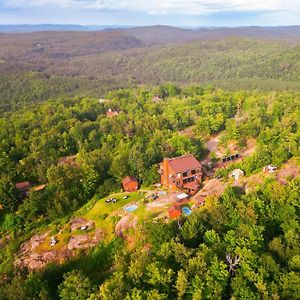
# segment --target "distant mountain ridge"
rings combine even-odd
[[[0,32],[5,33],[31,32],[52,31],[93,31],[112,30],[128,28],[134,27],[136,26],[125,25],[127,26],[115,25],[90,25],[86,26],[74,24],[69,24],[65,25],[59,24],[22,24],[18,25],[0,25]]]
[[[267,39],[282,39],[291,41],[296,40],[300,40],[300,25],[291,26],[263,27],[256,26],[240,27],[205,27],[193,28],[175,27],[163,25],[158,25],[139,27],[131,25],[77,25],[41,24],[39,25],[0,25],[0,33],[24,33],[47,32],[84,32],[88,33],[95,32],[120,32],[128,36],[133,37],[141,41],[146,46],[175,43],[188,42],[200,40],[214,40],[233,36],[250,38]]]
[[[42,24],[32,25],[26,24],[23,24],[19,25],[0,25],[0,32],[6,33],[23,32],[28,32],[49,31],[88,31],[88,28],[85,27],[80,25],[69,25],[49,24]]]

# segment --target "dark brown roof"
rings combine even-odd
[[[169,165],[173,170],[176,173],[180,173],[189,170],[194,169],[201,168],[201,165],[199,161],[191,154],[187,155],[185,155],[178,157],[169,159],[168,161]]]
[[[30,186],[30,182],[26,181],[27,182],[20,182],[15,184],[16,189],[20,191],[25,191],[29,189],[31,185]]]
[[[126,176],[124,179],[123,177],[122,184],[125,185],[129,183],[134,182],[138,183],[137,179],[135,177],[131,176]]]

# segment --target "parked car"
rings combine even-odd
[[[88,228],[88,226],[84,226],[86,225],[82,226],[79,228],[82,230],[87,230]]]
[[[154,194],[151,196],[152,200],[156,200],[158,197],[158,195],[156,194]]]
[[[51,240],[50,245],[52,246],[56,245],[58,241],[56,237],[51,237]]]
[[[124,199],[128,199],[128,197],[130,196],[126,195],[122,198]]]

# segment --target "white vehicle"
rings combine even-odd
[[[88,228],[88,226],[81,226],[81,228],[79,229],[83,230],[87,230]]]
[[[56,245],[58,241],[56,237],[52,237],[51,240],[50,245],[52,246]]]
[[[265,172],[274,173],[277,169],[277,167],[273,165],[267,165],[266,168],[265,166],[263,171]]]

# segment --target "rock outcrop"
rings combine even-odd
[[[138,220],[136,216],[133,216],[129,214],[124,216],[123,216],[116,225],[115,228],[115,234],[120,237],[125,237],[124,234],[125,231],[131,228],[135,228]]]
[[[93,229],[95,227],[94,222],[90,220],[86,220],[85,218],[78,218],[71,220],[71,231],[75,231],[81,229],[81,227],[85,227],[89,230]]]
[[[97,228],[95,231],[84,234],[76,235],[78,234],[73,233],[68,241],[60,240],[60,236],[58,233],[57,237],[58,243],[49,251],[49,237],[50,233],[49,231],[43,234],[34,236],[28,241],[23,243],[20,248],[18,255],[18,259],[15,262],[15,266],[19,268],[27,268],[32,270],[41,269],[50,263],[60,263],[76,255],[78,250],[86,250],[97,245],[103,238],[104,234],[103,230]],[[94,222],[81,218],[79,218],[72,221],[71,226],[71,233],[83,226],[87,226],[89,230],[94,228]]]

